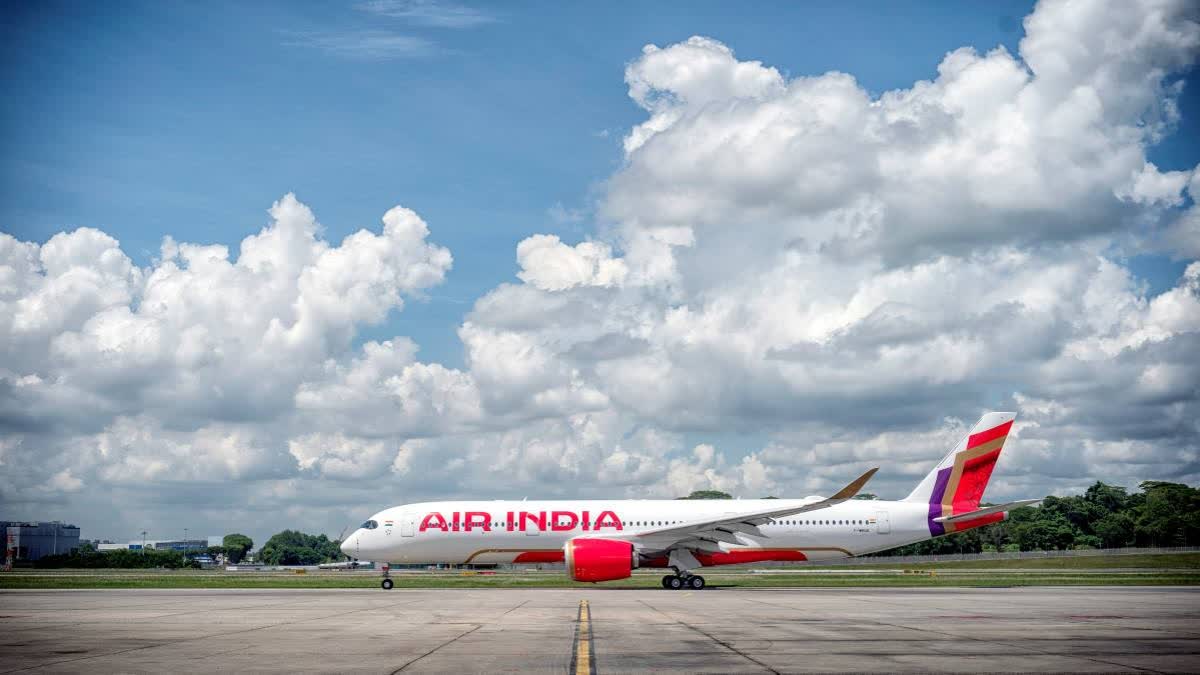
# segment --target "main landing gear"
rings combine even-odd
[[[683,573],[685,574],[667,575],[662,578],[662,586],[666,589],[677,590],[681,589],[702,590],[705,586],[705,581],[702,576]]]

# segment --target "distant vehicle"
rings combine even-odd
[[[787,500],[613,500],[591,501],[468,501],[417,503],[385,509],[364,522],[340,547],[349,558],[402,563],[566,563],[567,573],[576,581],[599,582],[628,578],[635,567],[672,569],[661,581],[664,588],[702,590],[706,581],[692,570],[710,566],[769,561],[821,561],[876,552],[1004,520],[1009,510],[1041,501],[1034,498],[980,509],[980,501],[1016,414],[989,411],[903,501],[852,500],[878,469],[871,469],[832,496]],[[382,588],[393,588],[385,567]]]

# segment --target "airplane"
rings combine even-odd
[[[1005,520],[1010,510],[1042,501],[1031,499],[980,508],[980,501],[1015,418],[1014,412],[987,412],[903,501],[853,500],[878,469],[869,470],[831,496],[794,499],[717,500],[453,501],[417,503],[388,508],[371,516],[340,547],[349,559],[408,564],[564,563],[571,579],[584,582],[614,581],[630,577],[636,568],[671,569],[662,579],[663,588],[701,590],[706,580],[694,571],[705,567],[770,561],[817,562],[872,553]],[[381,587],[389,591],[393,585],[385,566]]]

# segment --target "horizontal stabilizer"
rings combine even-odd
[[[1017,508],[1034,504],[1043,501],[1040,499],[1029,499],[983,508],[965,513],[933,518],[933,522],[940,523],[952,523],[971,520],[996,513],[1005,512]]]

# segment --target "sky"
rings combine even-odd
[[[385,505],[450,497],[672,497],[709,487],[747,497],[828,493],[870,466],[883,466],[871,489],[885,497],[901,498],[984,410],[1016,409],[1019,419],[987,496],[997,499],[1076,493],[1098,479],[1132,487],[1146,478],[1196,483],[1200,473],[1200,209],[1200,103],[1193,64],[1200,53],[1200,16],[1192,3],[1160,0],[1114,3],[760,3],[751,11],[724,3],[467,3],[367,0],[348,3],[28,3],[0,17],[0,420],[0,517],[72,520],[92,539],[242,530],[261,540],[284,527],[335,534]]]

